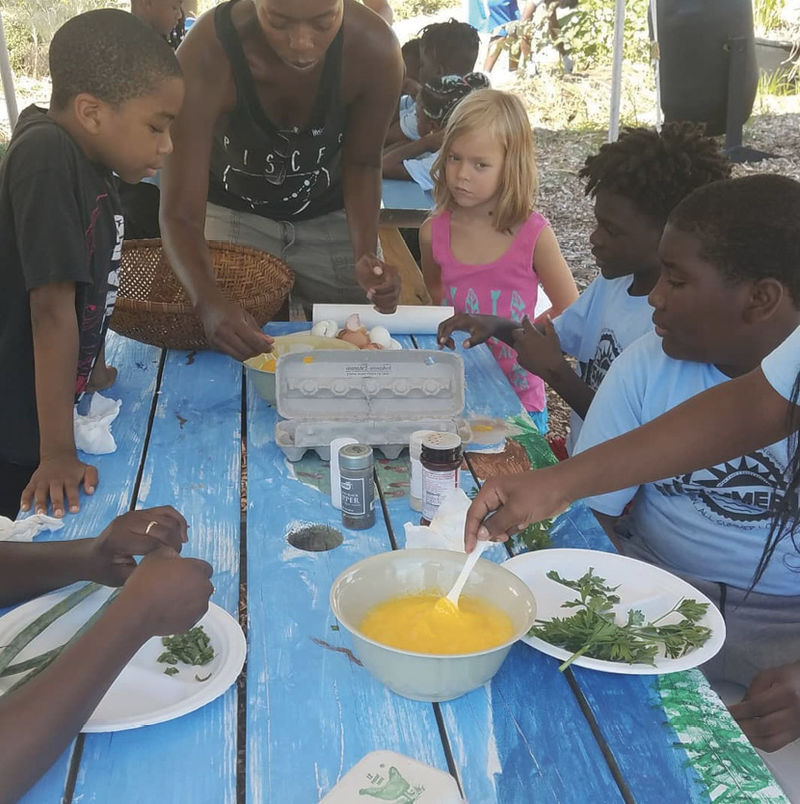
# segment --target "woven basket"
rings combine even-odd
[[[164,348],[183,349],[209,349],[201,321],[195,313],[186,293],[171,269],[158,239],[124,241],[123,246],[117,302],[109,326],[121,335]],[[209,241],[208,245],[218,286],[225,297],[238,304],[254,318],[260,328],[268,322],[281,308],[293,285],[294,275],[288,265],[278,258],[256,249],[218,241]]]

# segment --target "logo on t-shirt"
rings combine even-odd
[[[582,379],[592,390],[597,390],[613,362],[621,354],[622,349],[613,331],[605,329],[601,331],[594,357],[583,366]]]
[[[771,520],[773,506],[781,500],[787,488],[783,469],[764,452],[758,451],[725,463],[654,484],[659,491],[666,496],[684,495],[688,497],[699,512],[712,521],[726,525],[733,523],[739,526],[761,526]]]

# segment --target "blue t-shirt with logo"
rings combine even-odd
[[[785,440],[721,464],[687,474],[587,499],[587,504],[596,511],[613,516],[620,515],[629,501],[635,497],[631,511],[622,524],[621,530],[642,539],[665,569],[748,589],[770,528],[772,502],[786,488],[785,472],[789,457],[789,443]],[[663,352],[659,336],[650,332],[625,350],[608,372],[592,403],[576,446],[576,453],[639,427],[695,395],[729,379],[713,365],[672,359]],[[798,556],[789,538],[780,543],[756,589],[760,593],[779,595],[800,595],[800,574],[791,568],[798,566]]]
[[[610,366],[623,350],[644,334],[653,330],[652,309],[646,296],[632,296],[628,292],[633,279],[629,276],[609,280],[599,276],[583,292],[578,299],[556,318],[553,323],[559,338],[562,351],[578,360],[578,372],[582,380],[593,390],[597,390]],[[583,421],[579,415],[573,411],[571,416],[567,450],[572,455]]]
[[[798,327],[784,342],[762,361],[761,368],[768,381],[774,389],[788,400],[791,396],[792,389],[800,372],[800,327]]]

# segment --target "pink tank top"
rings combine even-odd
[[[450,246],[450,211],[444,211],[432,219],[432,248],[434,261],[440,266],[443,291],[442,304],[453,306],[457,312],[472,314],[488,314],[521,321],[526,314],[533,321],[538,292],[539,278],[533,267],[533,254],[540,232],[550,224],[542,214],[533,212],[522,226],[505,253],[492,263],[476,265],[465,264],[456,260]],[[516,360],[517,354],[515,350],[501,341],[489,339],[488,346],[526,409],[530,411],[540,411],[545,408],[546,400],[543,380],[520,367]]]

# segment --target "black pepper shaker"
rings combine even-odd
[[[340,448],[339,453],[342,523],[347,528],[357,530],[373,527],[375,521],[374,502],[373,451],[370,446],[358,443],[346,445]]]

